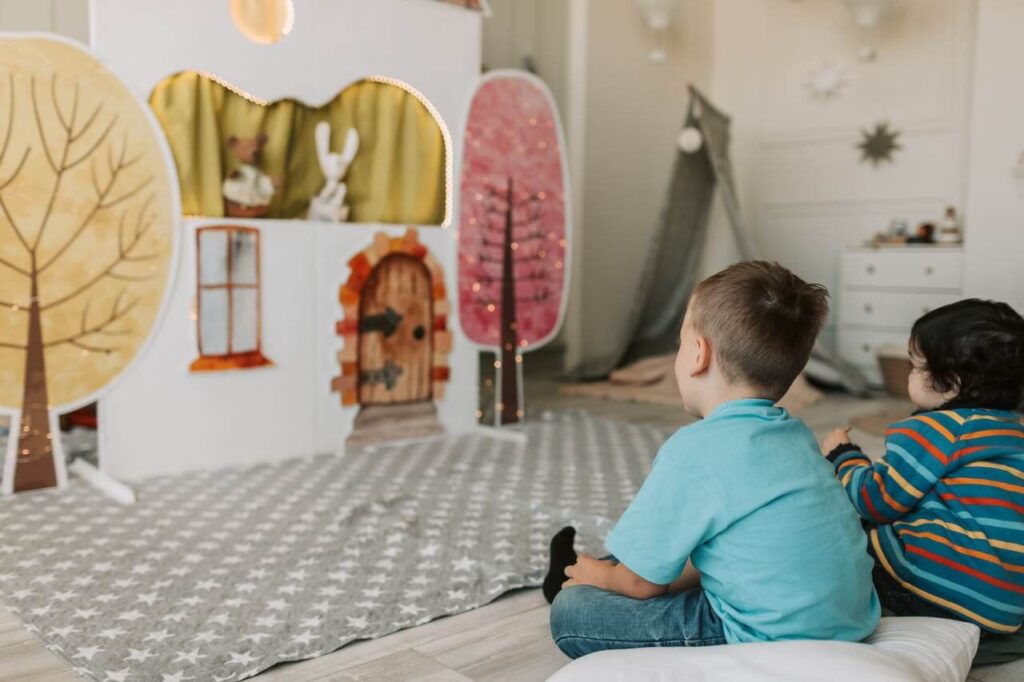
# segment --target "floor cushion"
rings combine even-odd
[[[769,681],[888,682],[962,682],[966,679],[978,644],[980,631],[975,625],[944,619],[903,617],[882,619],[874,634],[864,643],[821,641],[791,641],[692,648],[670,647],[603,651],[577,659],[549,678],[549,682],[582,682],[656,680],[755,682]]]

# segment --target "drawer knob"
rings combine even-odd
[[[868,265],[866,268],[867,273],[870,274],[874,274],[875,272],[875,267],[872,265]]]
[[[925,270],[925,274],[930,275],[934,274],[934,268],[931,266],[926,266]]]
[[[870,303],[866,303],[863,308],[865,313],[870,314],[873,312],[873,307]]]
[[[865,353],[870,352],[871,348],[871,346],[867,343],[862,344],[862,349]]]

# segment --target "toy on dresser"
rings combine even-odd
[[[232,217],[263,217],[267,214],[278,183],[259,168],[262,149],[267,141],[267,136],[261,133],[255,137],[241,138],[233,135],[228,138],[227,144],[241,164],[223,181],[222,194],[225,200],[225,215]]]
[[[347,193],[347,187],[343,180],[358,150],[359,138],[357,131],[353,128],[348,129],[342,153],[330,153],[330,140],[331,128],[329,122],[321,121],[315,129],[316,148],[321,169],[325,179],[324,187],[310,202],[308,216],[310,220],[333,222],[343,222],[347,220],[350,208],[344,204]]]

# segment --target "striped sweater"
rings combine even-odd
[[[1015,413],[995,410],[959,409],[923,413],[892,425],[886,433],[886,455],[874,463],[855,447],[836,450],[831,456],[837,476],[860,515],[872,524],[869,546],[876,559],[893,578],[916,596],[990,632],[1009,633],[1017,631],[1024,622],[1024,426]]]

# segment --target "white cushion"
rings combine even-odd
[[[549,682],[674,681],[696,682],[709,681],[748,682],[778,681],[795,682],[965,682],[979,641],[980,631],[975,625],[944,619],[900,617],[883,618],[873,635],[864,643],[804,640],[688,648],[682,647],[650,648],[602,651],[577,659],[549,678]]]

